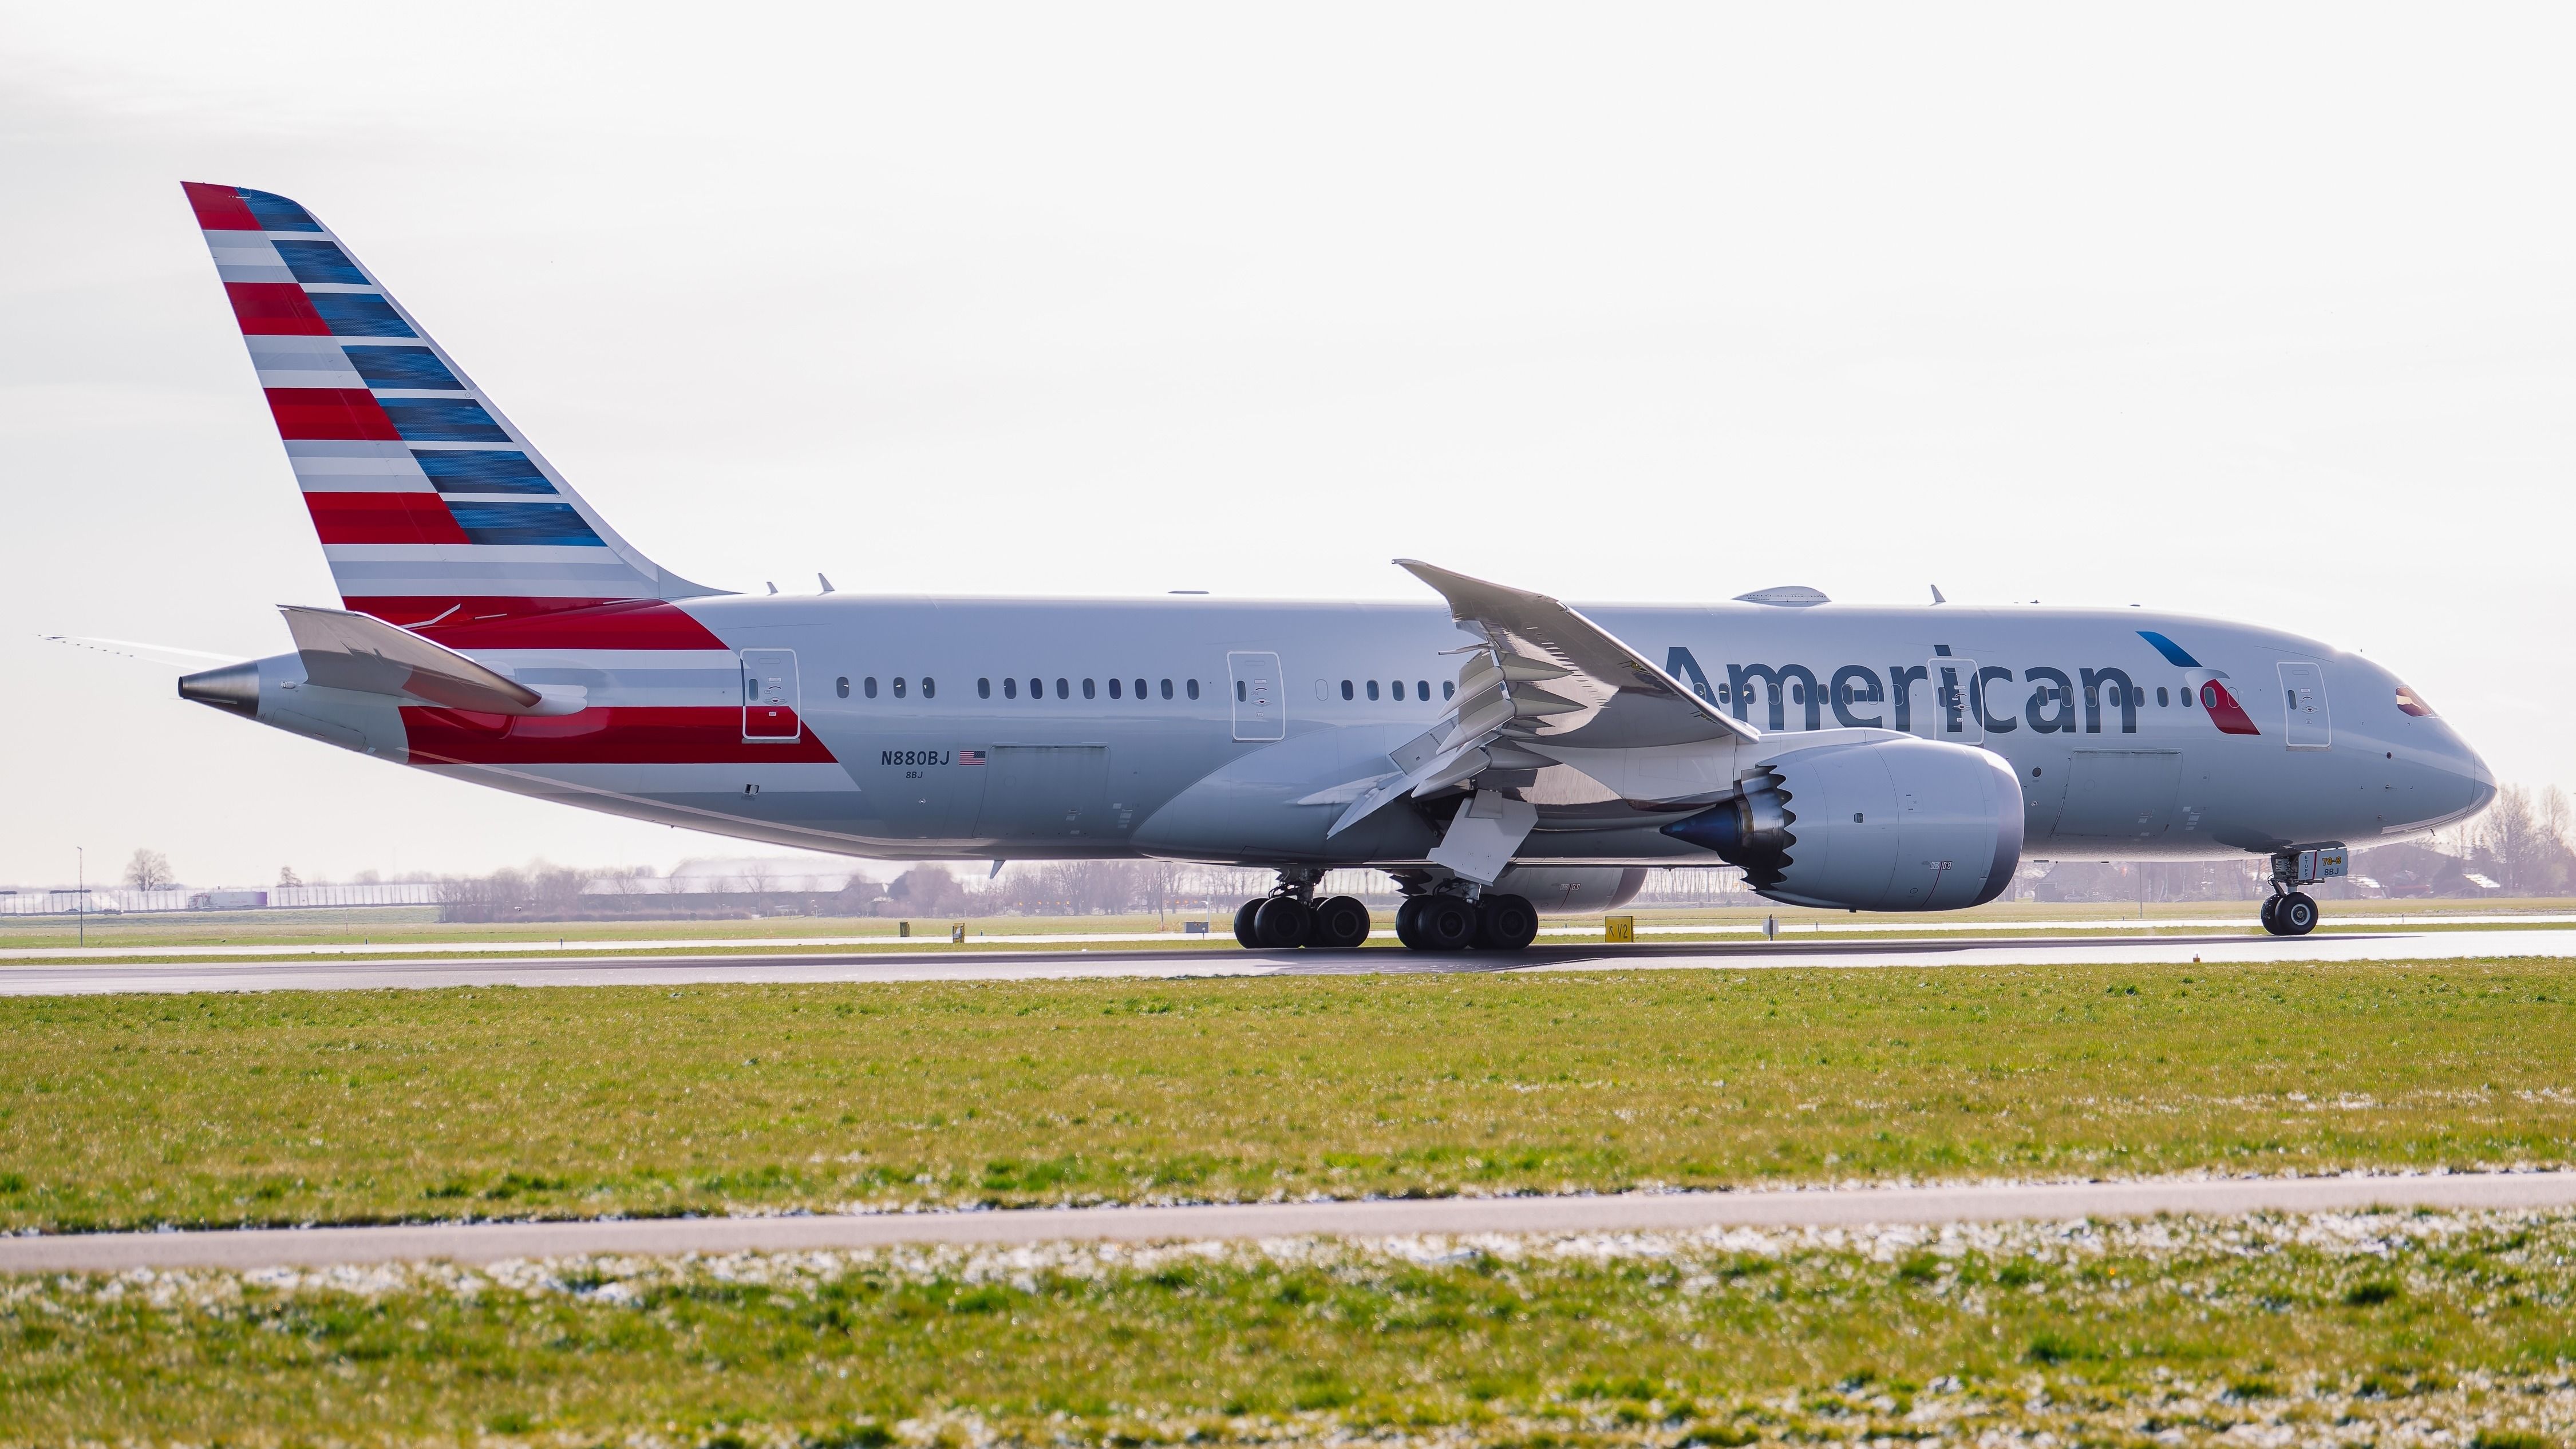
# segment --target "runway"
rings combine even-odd
[[[1390,948],[1346,952],[1248,951],[1232,947],[1166,950],[992,952],[944,945],[913,951],[488,957],[437,961],[319,957],[280,960],[194,959],[175,963],[0,966],[0,996],[296,990],[430,989],[472,986],[672,986],[704,984],[1149,979],[1291,975],[1817,967],[1929,969],[1964,966],[2449,960],[2491,957],[2576,957],[2576,930],[2499,928],[2327,933],[2287,939],[2237,932],[2153,937],[2039,936],[2016,938],[1832,938],[1780,941],[1540,945],[1519,953],[1418,953]]]
[[[234,1270],[433,1259],[472,1263],[601,1254],[788,1252],[927,1244],[1006,1245],[1072,1240],[1133,1241],[1488,1233],[1551,1234],[2142,1216],[2163,1213],[2225,1215],[2261,1211],[2307,1213],[2375,1208],[2548,1209],[2576,1207],[2576,1172],[2137,1181],[1491,1198],[1462,1198],[813,1216],[410,1225],[165,1233],[81,1234],[0,1239],[0,1273],[199,1268]]]

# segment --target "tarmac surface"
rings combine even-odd
[[[668,986],[689,984],[1147,979],[1270,975],[1817,967],[1931,969],[1950,966],[2396,961],[2513,957],[2576,957],[2576,929],[2496,927],[2440,930],[2323,932],[2300,938],[2276,938],[2245,931],[2157,936],[1883,937],[1732,941],[1542,944],[1518,953],[1426,953],[1376,948],[1349,952],[1249,951],[1234,947],[996,952],[943,944],[901,951],[634,955],[558,953],[438,960],[300,956],[262,961],[225,958],[134,964],[0,965],[0,996],[291,990],[425,989],[470,986]]]
[[[2541,1209],[2576,1207],[2576,1172],[2213,1179],[1489,1198],[1463,1198],[883,1214],[448,1224],[0,1237],[0,1273],[199,1268],[236,1270],[435,1259],[469,1263],[604,1254],[787,1252],[922,1244],[1009,1245],[1061,1241],[1146,1241],[1486,1233],[1549,1234],[2118,1217],[2164,1214],[2230,1215],[2259,1211],[2302,1213],[2384,1208]]]

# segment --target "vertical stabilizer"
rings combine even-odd
[[[667,573],[616,534],[383,287],[305,208],[281,196],[244,188],[185,182],[346,608],[405,627],[434,627],[540,615],[616,602],[689,598],[718,592]]]

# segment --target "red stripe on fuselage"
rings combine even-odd
[[[311,304],[302,287],[295,283],[262,283],[230,282],[223,283],[241,331],[244,335],[330,335],[329,327]]]
[[[709,764],[836,763],[833,755],[808,731],[792,742],[745,742],[741,707],[605,707],[562,716],[516,717],[407,706],[401,710],[412,763],[529,766],[560,764]]]
[[[467,597],[459,599],[345,600],[348,607],[399,622],[432,618],[451,603],[461,605],[443,624],[422,628],[423,634],[450,648],[472,651],[527,649],[678,650],[728,650],[726,643],[674,604],[658,600],[601,601]],[[393,603],[425,606],[398,619],[379,606]],[[492,619],[478,617],[503,612],[511,617]]]
[[[183,182],[183,187],[201,230],[210,231],[243,231],[256,232],[264,230],[235,188],[204,183]]]
[[[400,441],[402,436],[371,392],[365,389],[318,388],[269,388],[264,391],[282,439]]]
[[[469,540],[440,497],[430,493],[306,493],[304,497],[322,544],[467,544]]]
[[[2202,705],[2213,722],[2223,733],[2234,735],[2259,735],[2260,731],[2250,719],[2240,704],[2223,684],[2209,680],[2202,685],[2200,693]]]

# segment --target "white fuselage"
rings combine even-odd
[[[1464,637],[1439,605],[1273,601],[875,598],[844,594],[805,598],[725,596],[657,606],[681,626],[640,637],[460,629],[442,642],[570,704],[549,718],[483,718],[305,684],[294,654],[260,663],[261,720],[441,773],[570,804],[786,845],[885,858],[1029,859],[1143,856],[1268,865],[1413,864],[1437,841],[1436,823],[1399,809],[1335,838],[1326,832],[1360,785],[1393,769],[1388,755],[1441,719]],[[1992,750],[2021,782],[2025,857],[2206,859],[2405,836],[2464,817],[2494,793],[2477,755],[2441,719],[2400,707],[2401,682],[2371,660],[2278,632],[2143,609],[1588,606],[1585,615],[1767,737],[1746,758],[1814,729],[1884,728]],[[1715,861],[1588,780],[1532,780],[1542,820],[1516,858],[1536,863],[1710,864]]]

